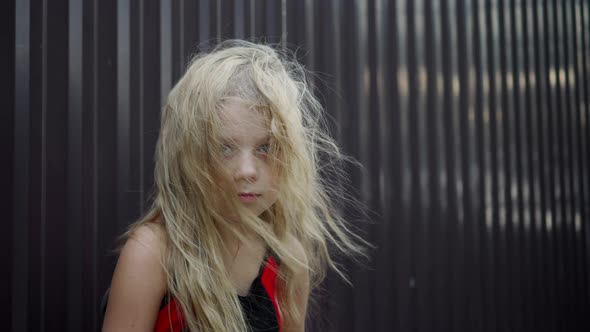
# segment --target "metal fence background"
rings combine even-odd
[[[4,155],[0,180],[7,197],[3,199],[5,226],[0,234],[0,250],[9,272],[0,273],[4,323],[14,331],[90,331],[98,329],[100,299],[110,280],[116,256],[111,253],[116,235],[144,209],[152,183],[153,154],[162,102],[192,53],[212,47],[221,38],[253,38],[293,49],[307,68],[317,73],[317,92],[335,121],[335,134],[346,152],[365,164],[365,170],[351,173],[359,197],[374,211],[372,224],[360,224],[377,247],[366,267],[349,264],[354,288],[330,277],[309,328],[320,331],[590,331],[590,180],[589,81],[590,71],[590,3],[586,0],[397,0],[298,0],[160,0],[14,0],[2,2],[10,48],[3,63],[7,79],[0,122]]]

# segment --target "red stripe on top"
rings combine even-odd
[[[181,309],[180,305],[178,305],[176,299],[172,298],[170,302],[162,308],[159,312],[154,330],[154,332],[181,332],[184,326],[184,318]]]
[[[155,325],[154,332],[181,332],[185,325],[183,314],[175,298],[172,298],[169,303],[160,309]],[[261,277],[261,282],[273,304],[279,326],[279,330],[282,331],[282,319],[278,309],[278,304],[275,292],[275,285],[278,269],[278,265],[274,258],[270,256],[267,261]]]
[[[275,285],[277,274],[278,269],[278,265],[274,258],[275,257],[270,256],[267,261],[267,264],[262,274],[261,278],[261,282],[265,289],[273,304],[277,318],[280,332],[282,329],[282,318],[279,311],[277,300],[275,292]]]

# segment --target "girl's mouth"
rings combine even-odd
[[[261,194],[249,193],[240,193],[238,194],[241,202],[255,202],[260,195]]]

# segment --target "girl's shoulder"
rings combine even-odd
[[[116,330],[125,326],[134,326],[139,330],[148,330],[152,328],[163,297],[167,288],[167,277],[162,263],[165,241],[163,227],[153,223],[140,225],[131,231],[121,251],[113,276],[105,317],[104,330]]]
[[[156,261],[161,263],[166,247],[166,233],[164,227],[158,219],[141,224],[132,230],[131,230],[121,252],[121,255],[126,252],[142,260],[146,259],[147,260]]]
[[[157,249],[157,251],[161,251],[165,248],[166,242],[166,235],[164,227],[159,219],[155,219],[142,224],[137,227],[131,232],[129,236],[128,241],[135,241],[141,244],[153,249]]]

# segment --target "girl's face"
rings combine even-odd
[[[238,102],[229,101],[220,112],[220,118],[221,122],[219,154],[222,162],[218,184],[224,192],[234,196],[245,207],[258,216],[277,201],[277,176],[272,170],[269,160],[269,153],[271,136],[268,118],[260,111],[249,108]],[[230,204],[222,203],[221,210],[228,218],[236,218],[236,213],[229,208]]]

